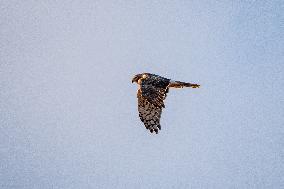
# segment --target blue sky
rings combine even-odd
[[[0,188],[186,188],[284,188],[283,148],[284,102],[283,10],[284,5],[282,1],[83,1],[64,1],[1,1],[0,6],[0,112]],[[149,72],[177,80],[202,84],[200,89],[171,90],[166,100],[161,122],[162,129],[158,135],[149,134],[138,118],[136,92],[137,86],[131,83],[132,75],[142,72]]]

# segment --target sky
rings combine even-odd
[[[276,189],[284,188],[284,107],[284,2],[280,0],[260,1],[253,0],[219,1],[204,0],[178,1],[126,1],[119,0],[53,1],[45,0],[41,1],[29,0],[25,1],[1,0],[0,5],[0,183],[0,188],[14,189],[131,188],[229,188],[256,189],[267,188]],[[201,84],[199,89],[184,89],[170,90],[166,100],[161,120],[162,129],[158,135],[151,134],[138,118],[136,93],[138,86],[130,82],[134,74],[148,72],[176,80]]]

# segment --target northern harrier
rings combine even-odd
[[[143,74],[138,74],[133,77],[132,82],[136,82],[139,86],[139,88],[137,92],[139,116],[141,120],[144,124],[146,128],[150,130],[152,134],[154,130],[157,135],[159,130],[161,130],[160,119],[162,111],[162,108],[165,108],[164,101],[169,90],[169,88],[181,88],[186,87],[199,88],[201,85],[177,81],[174,81],[154,74],[146,73],[141,73]]]

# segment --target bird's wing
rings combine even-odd
[[[162,106],[157,106],[149,101],[148,98],[145,98],[141,89],[139,89],[137,94],[138,102],[138,108],[139,116],[141,120],[144,124],[147,130],[148,128],[152,134],[153,130],[157,134],[159,129],[161,129],[160,120],[161,115],[162,111]]]
[[[147,99],[147,101],[155,106],[162,108],[165,108],[164,101],[165,100],[168,90],[167,86],[166,88],[157,87],[152,85],[146,84],[142,84],[141,87],[141,94],[143,98]]]

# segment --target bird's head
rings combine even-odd
[[[142,73],[144,74],[138,74],[133,77],[132,82],[133,83],[134,82],[140,84],[142,80],[147,78],[148,77],[147,73]]]

